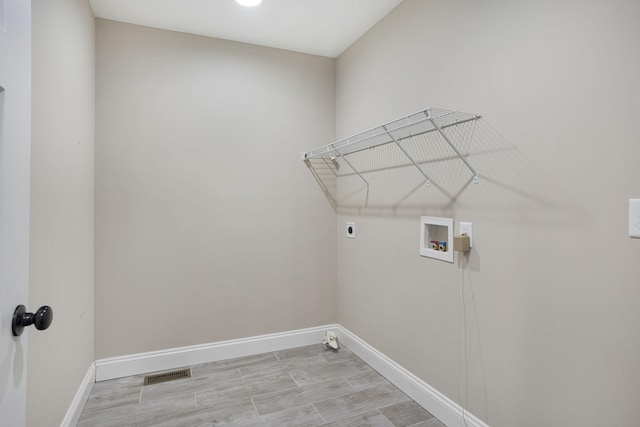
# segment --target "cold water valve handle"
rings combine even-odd
[[[51,325],[53,318],[53,309],[49,306],[42,306],[35,313],[27,313],[25,305],[20,305],[16,307],[13,315],[12,330],[14,336],[19,336],[23,333],[24,327],[34,324],[37,330],[45,330]]]

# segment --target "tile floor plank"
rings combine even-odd
[[[297,387],[275,392],[259,395],[253,398],[254,403],[259,414],[261,415],[276,412],[288,408],[306,405],[350,393],[354,391],[353,387],[344,379],[338,378],[307,386]]]
[[[138,422],[135,427],[165,427],[186,426],[197,426],[229,424],[234,424],[256,418],[257,414],[250,398],[227,400],[215,406],[198,408],[174,413],[161,417],[155,417],[151,416],[143,422]]]
[[[135,405],[139,403],[140,399],[141,387],[96,394],[91,393],[89,398],[85,404],[84,413],[89,414],[100,411],[107,410],[129,405]]]
[[[323,424],[323,420],[312,405],[308,405],[290,409],[287,409],[258,417],[250,421],[242,422],[234,425],[241,427],[278,427],[285,426],[308,427],[314,427]]]
[[[356,415],[339,421],[323,424],[322,427],[361,427],[365,426],[370,427],[394,427],[392,423],[378,411],[371,411],[363,414]]]
[[[407,427],[412,426],[424,421],[428,421],[434,418],[433,415],[428,412],[415,402],[413,400],[402,402],[378,409],[386,418],[390,420],[395,427]]]
[[[425,421],[421,422],[410,427],[447,427],[441,422],[435,418],[432,419],[427,421]]]
[[[346,377],[346,379],[354,388],[357,391],[372,387],[378,385],[387,385],[391,384],[389,381],[377,372],[373,370],[352,376]]]
[[[243,382],[229,387],[225,387],[221,390],[217,389],[210,389],[206,391],[196,393],[196,399],[198,407],[203,406],[211,406],[225,400],[247,397],[252,397],[258,395],[292,388],[298,386],[287,372],[278,372],[280,373],[261,375],[255,375],[249,378],[244,378]]]
[[[338,362],[309,367],[301,369],[292,370],[291,375],[298,385],[304,385],[316,383],[335,378],[341,378],[345,377],[373,371],[371,367],[358,358],[354,359],[344,360]]]
[[[344,347],[338,352],[327,351],[321,344],[192,366],[192,377],[143,387],[143,375],[101,382],[94,385],[79,421],[78,427],[170,427],[178,426],[201,427],[228,425],[244,427],[259,426],[302,426],[313,427],[321,425],[348,427],[362,426],[397,427],[414,423],[411,427],[445,427],[436,418],[420,407],[353,353]]]
[[[254,365],[258,365],[270,362],[277,362],[277,359],[274,353],[261,353],[261,354],[213,362],[193,366],[191,369],[194,376],[196,375],[209,373],[219,371],[225,371],[242,368]]]
[[[289,372],[293,370],[309,367],[324,366],[328,364],[325,358],[318,354],[315,355],[296,358],[289,358],[282,361],[273,361],[262,364],[243,367],[240,370],[242,376],[250,376],[260,374],[283,372]]]
[[[169,401],[165,400],[152,402],[123,405],[116,408],[110,408],[106,410],[92,412],[87,414],[83,413],[78,424],[79,427],[103,427],[130,426],[140,422],[143,422],[151,418],[160,418],[174,414],[196,409],[196,402],[194,397],[189,398],[177,398]]]
[[[403,401],[409,400],[408,397],[393,385],[383,385],[373,387],[342,396],[316,403],[314,405],[322,417],[328,422],[336,421],[347,417],[353,414],[357,414],[366,412]]]
[[[324,349],[320,350],[318,346],[311,345],[313,346],[305,346],[282,350],[277,351],[273,352],[279,361],[284,361],[288,359],[297,358],[311,357],[316,356],[323,353]]]

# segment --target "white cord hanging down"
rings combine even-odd
[[[460,344],[459,349],[459,364],[463,364],[462,368],[459,366],[458,379],[458,392],[461,403],[463,420],[465,427],[469,427],[466,420],[466,407],[468,400],[468,391],[469,387],[468,374],[467,341],[467,329],[466,306],[464,294],[464,275],[465,267],[469,267],[465,256],[461,256],[459,263],[460,276],[459,283],[459,294],[460,300],[459,309],[460,313],[459,320],[460,320],[459,327]],[[460,372],[464,369],[464,401],[462,398],[460,391]]]

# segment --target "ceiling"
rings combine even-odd
[[[101,18],[152,27],[260,45],[330,57],[337,57],[403,0],[263,0],[262,5],[252,8],[239,5],[233,0],[90,0],[95,16]]]

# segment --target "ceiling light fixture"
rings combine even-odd
[[[263,1],[261,0],[236,0],[237,3],[241,5],[249,7],[253,7],[258,5]]]

